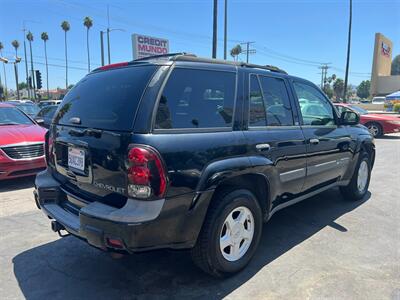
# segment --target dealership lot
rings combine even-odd
[[[345,201],[337,190],[331,190],[277,213],[264,228],[260,246],[250,265],[240,274],[225,280],[212,279],[192,265],[189,255],[185,252],[158,251],[126,257],[116,260],[72,237],[60,238],[50,230],[50,221],[35,207],[32,195],[33,177],[0,183],[0,299],[86,298],[95,299],[189,298],[214,298],[244,299],[248,297],[259,299],[292,298],[299,299],[309,298],[316,299],[326,298],[347,299],[400,299],[400,205],[397,187],[400,182],[400,134],[376,140],[377,156],[371,182],[370,193],[363,201],[355,203]]]

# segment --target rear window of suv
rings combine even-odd
[[[141,97],[148,83],[155,71],[157,67],[153,65],[149,66],[136,66],[97,72],[90,74],[77,83],[65,97],[58,111],[54,122],[64,125],[75,125],[70,122],[70,118],[79,118],[82,123],[78,126],[112,130],[116,130],[127,131],[132,129],[135,114]]]

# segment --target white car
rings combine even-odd
[[[374,97],[372,100],[372,104],[383,104],[385,100],[385,97]]]

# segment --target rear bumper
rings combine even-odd
[[[129,199],[125,205],[120,209],[98,202],[91,202],[82,207],[73,207],[74,197],[63,189],[59,182],[54,179],[50,171],[46,170],[37,175],[35,183],[35,200],[38,207],[50,218],[55,220],[70,233],[86,241],[93,246],[105,250],[121,250],[129,252],[137,252],[161,248],[170,248],[175,249],[190,248],[194,246],[205,216],[208,205],[212,195],[212,190],[200,194],[192,193],[171,198],[154,201],[144,201]],[[115,247],[109,243],[110,239],[120,241],[123,247]]]
[[[46,166],[44,157],[30,160],[9,160],[6,162],[0,162],[0,180],[6,179],[10,179],[19,177],[35,175],[39,172],[44,170]]]

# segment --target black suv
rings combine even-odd
[[[346,111],[340,116],[320,89],[311,82],[291,76],[276,67],[254,65],[200,58],[186,54],[170,54],[101,67],[87,75],[67,94],[56,113],[46,137],[47,170],[37,175],[35,194],[36,205],[52,220],[52,229],[58,233],[66,231],[105,251],[131,253],[161,248],[190,249],[195,263],[206,272],[216,276],[229,275],[242,269],[255,253],[261,234],[263,221],[267,221],[279,210],[330,188],[339,186],[345,198],[358,201],[366,194],[375,155],[373,138],[365,127],[358,124],[359,115]]]

